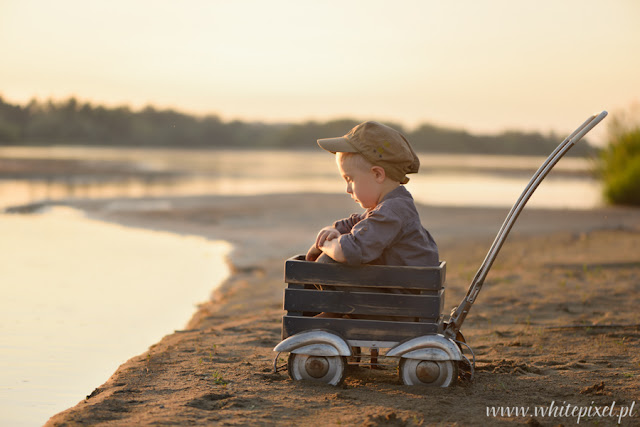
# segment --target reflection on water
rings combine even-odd
[[[505,207],[512,206],[522,192],[529,181],[529,177],[512,177],[473,173],[453,174],[447,173],[419,174],[406,185],[418,203],[447,206],[474,206]],[[592,179],[571,177],[564,177],[560,178],[550,175],[540,185],[527,204],[529,208],[591,209],[602,205],[601,186],[598,182]]]
[[[74,198],[136,197],[159,197],[197,195],[246,195],[285,192],[344,192],[344,185],[337,172],[333,157],[320,150],[304,152],[298,151],[214,150],[122,149],[82,147],[56,147],[42,148],[0,147],[0,156],[10,158],[29,158],[72,159],[86,161],[115,162],[126,165],[133,174],[114,174],[110,176],[72,175],[56,179],[0,180],[0,208],[46,200]],[[533,173],[545,159],[534,157],[472,155],[438,155],[421,153],[421,173],[412,176],[408,187],[418,202],[434,205],[477,206],[510,206],[522,191]],[[589,174],[591,166],[588,160],[577,158],[563,158],[530,200],[529,207],[590,209],[602,204],[600,183]]]
[[[0,424],[15,426],[40,426],[52,415],[74,405],[107,379],[127,359],[144,351],[163,336],[185,325],[195,310],[195,304],[207,300],[211,292],[229,273],[224,259],[230,248],[226,243],[145,230],[132,229],[87,219],[76,211],[56,207],[55,212],[39,215],[0,215],[0,257],[2,261],[0,295]]]

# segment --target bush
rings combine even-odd
[[[610,127],[610,136],[609,145],[600,155],[600,170],[604,185],[604,195],[608,202],[615,204],[640,206],[640,124],[632,125],[622,125],[620,121],[614,121]]]

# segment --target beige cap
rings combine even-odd
[[[407,139],[399,132],[390,127],[374,121],[369,121],[360,124],[355,127],[347,134],[342,137],[319,139],[317,142],[320,147],[332,153],[341,152],[348,152],[359,153],[372,164],[383,167],[388,177],[403,184],[407,183],[409,179],[405,174],[418,173],[420,162]]]

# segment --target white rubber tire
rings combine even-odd
[[[408,385],[416,385],[436,387],[448,387],[452,385],[457,381],[458,373],[458,362],[450,360],[442,361],[429,361],[414,359],[401,358],[399,366],[399,375],[403,384]]]
[[[345,357],[341,356],[313,356],[290,353],[288,361],[288,370],[290,377],[294,380],[307,380],[316,381],[336,386],[341,384],[344,380],[346,373],[347,362]]]

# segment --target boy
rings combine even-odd
[[[310,261],[331,262],[335,261],[350,264],[375,264],[409,266],[435,266],[439,264],[438,249],[431,235],[422,225],[412,197],[403,185],[410,181],[406,174],[418,172],[419,160],[406,138],[396,130],[377,122],[370,121],[359,124],[343,137],[323,139],[317,141],[320,147],[335,154],[340,173],[347,183],[346,192],[366,210],[361,214],[353,214],[348,218],[337,221],[331,226],[323,228],[318,234],[315,243],[308,251],[306,259]]]

